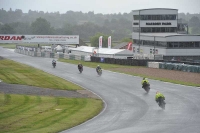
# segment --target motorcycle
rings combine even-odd
[[[97,72],[100,77],[102,74],[102,69],[98,69],[98,70]]]
[[[56,62],[53,62],[52,64],[55,69],[56,66]]]
[[[80,73],[82,73],[83,69],[83,67],[79,68],[78,68]]]
[[[158,100],[158,104],[160,108],[161,107],[163,109],[165,109],[165,103],[166,105],[165,99],[161,98]]]
[[[143,86],[143,88],[148,94],[150,90],[150,84],[147,84]]]

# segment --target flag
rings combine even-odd
[[[108,39],[108,48],[111,49],[111,36],[109,36]]]
[[[102,48],[102,40],[103,36],[100,36],[99,39],[99,48]]]
[[[129,42],[127,47],[127,51],[128,50],[132,51],[132,42]]]

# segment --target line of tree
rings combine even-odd
[[[8,12],[1,8],[0,13],[0,34],[38,34],[42,35],[47,34],[52,35],[50,34],[61,35],[80,35],[80,38],[86,41],[90,40],[90,37],[95,35],[97,32],[102,33],[106,35],[111,35],[113,40],[118,41],[124,38],[130,38],[132,31],[132,12],[128,13],[108,14],[94,14],[94,12],[83,13],[81,12],[68,11],[62,15],[58,12],[51,13],[40,11],[33,11],[31,10],[27,13],[23,13],[21,9],[17,9],[13,12],[11,8]],[[200,34],[200,14],[189,14],[179,13],[178,17],[182,19],[182,22],[188,23],[190,28],[190,34]]]

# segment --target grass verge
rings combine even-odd
[[[6,94],[0,93],[0,125],[1,133],[9,132],[16,133],[26,132],[33,133],[37,132],[40,133],[53,133],[61,131],[82,123],[87,120],[90,119],[100,112],[103,107],[102,101],[98,99],[80,98],[66,98],[60,97],[30,96],[24,95]]]
[[[84,98],[67,98],[61,97],[39,96],[20,95],[10,94],[4,94],[0,92],[0,132],[3,133],[8,132],[17,133],[26,132],[33,133],[37,132],[42,133],[46,132],[53,133],[68,129],[84,122],[99,114],[103,107],[103,103],[100,99]],[[29,85],[41,87],[46,88],[58,89],[69,90],[81,90],[82,88],[65,80],[36,69],[32,67],[15,62],[10,60],[4,59],[0,59],[0,80],[3,80],[3,82],[9,83]]]
[[[136,73],[129,71],[131,72],[126,72],[122,70],[118,69],[119,68],[125,68],[130,69],[128,68],[133,68],[137,69],[138,68],[143,68],[140,66],[127,66],[112,64],[99,63],[93,62],[88,62],[75,60],[59,59],[59,61],[60,61],[73,64],[78,64],[79,62],[83,64],[83,66],[91,67],[92,68],[96,68],[97,65],[100,65],[103,69],[112,71],[126,74],[135,76],[146,77],[150,79],[158,80],[166,82],[170,82],[171,83],[184,85],[191,86],[199,87],[200,85],[200,84],[193,83],[189,82],[185,82],[177,80],[173,80],[165,78],[160,78],[152,76],[145,75],[145,74]]]
[[[63,79],[52,75],[44,72],[42,71],[29,66],[12,61],[7,59],[2,59],[4,60],[0,60],[0,80],[4,80],[2,81],[6,83],[19,84],[28,85],[32,86],[36,86],[44,88],[60,89],[65,90],[78,90],[82,89],[82,88],[74,84]]]
[[[0,44],[0,46],[4,48],[15,49],[16,48],[16,44]]]

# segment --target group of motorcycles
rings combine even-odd
[[[159,97],[158,102],[159,107],[162,107],[160,108],[165,109],[165,103],[166,105],[165,100],[166,99],[160,98]],[[150,84],[148,83],[149,84],[145,84],[143,87],[143,89],[147,92],[145,93],[149,93],[150,89]]]
[[[97,72],[97,73],[100,77],[102,74],[102,69],[98,69]],[[82,65],[81,67],[78,67],[79,72],[82,73],[83,69]]]
[[[159,107],[162,107],[160,108],[165,109],[165,104],[166,104],[164,99],[159,99],[158,102]],[[144,85],[143,84],[143,89],[147,92],[145,93],[149,93],[150,89],[150,84],[149,83]],[[102,69],[97,69],[97,73],[100,77],[102,74]],[[83,71],[83,66],[79,66],[81,67],[78,67],[79,72],[82,73]],[[52,62],[53,67],[55,68],[56,66],[56,62]]]
[[[98,69],[97,72],[97,73],[100,77],[102,74],[102,69]],[[79,72],[82,73],[83,71],[83,66],[79,67],[78,68]],[[54,69],[56,66],[56,61],[52,61],[52,65]]]

